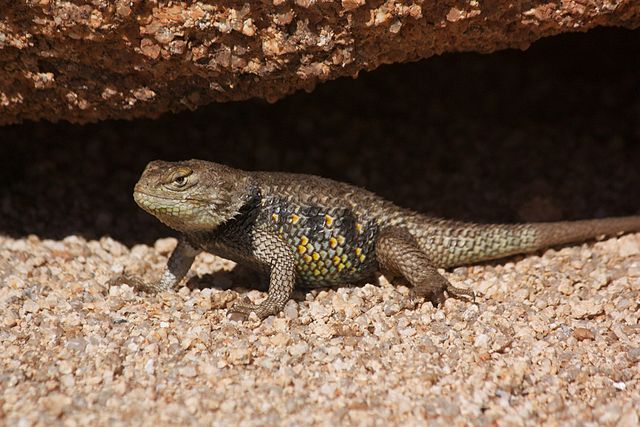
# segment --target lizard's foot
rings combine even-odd
[[[452,297],[459,299],[463,296],[468,297],[474,302],[476,301],[476,295],[474,291],[467,289],[460,288],[453,286],[448,281],[445,289],[448,294]]]
[[[476,294],[472,290],[460,288],[453,285],[442,275],[438,274],[437,276],[431,277],[427,284],[412,288],[414,297],[424,297],[435,306],[439,306],[444,303],[447,298],[447,296],[458,299],[464,299],[468,298],[475,302]]]
[[[275,315],[282,310],[267,300],[259,304],[251,304],[247,298],[244,298],[244,300],[233,305],[229,310],[228,314],[230,319],[236,321],[242,321],[247,320],[253,311],[259,319],[262,320],[271,315]]]
[[[108,285],[109,287],[122,285],[125,284],[132,287],[134,290],[146,293],[154,294],[158,292],[158,288],[152,284],[149,284],[137,277],[124,274],[122,274],[109,280]]]
[[[445,291],[451,295],[451,289],[457,290],[444,276],[440,274],[434,269],[432,274],[431,274],[420,282],[415,286],[411,288],[415,297],[423,297],[427,301],[431,302],[434,307],[442,305],[447,298]]]
[[[412,287],[411,287],[407,296],[407,301],[405,305],[406,308],[415,308],[428,299],[429,299],[428,296],[421,294],[418,292]]]

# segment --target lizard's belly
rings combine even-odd
[[[359,282],[372,276],[377,269],[377,261],[375,255],[375,239],[379,230],[374,221],[358,221],[355,216],[345,209],[337,209],[313,207],[293,207],[278,203],[270,209],[265,209],[262,219],[290,248],[294,255],[298,281],[301,285],[313,287]]]

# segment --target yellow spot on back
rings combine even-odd
[[[358,233],[362,233],[363,229],[363,228],[362,224],[358,223],[356,223],[355,226],[356,230]]]
[[[329,245],[330,243],[331,248],[335,248],[338,244],[338,242],[335,237],[331,237],[329,240]]]
[[[337,268],[339,273],[340,272],[345,268],[345,265],[341,263],[339,264],[338,264]]]
[[[333,223],[334,219],[334,218],[329,215],[325,215],[325,218],[324,216],[326,226],[331,227]]]
[[[295,214],[291,214],[291,218],[290,216],[291,222],[292,224],[296,224],[300,219],[300,217],[299,216]]]
[[[317,252],[313,252],[312,256],[313,260],[318,261],[320,257],[320,256]]]
[[[307,254],[306,253],[303,257],[303,258],[306,263],[310,263],[312,261],[312,257]]]
[[[300,244],[304,246],[306,246],[308,244],[309,240],[306,236],[302,236],[300,239]]]
[[[315,276],[319,276],[321,273],[318,269],[315,269],[314,268],[313,273]]]
[[[355,252],[357,256],[360,256],[362,252],[362,249],[358,247],[358,248],[355,249]]]
[[[364,262],[364,261],[366,258],[367,257],[363,254],[359,256],[359,258],[360,262]]]
[[[272,215],[272,220],[275,222],[277,222],[279,218],[278,214],[274,213]]]
[[[299,245],[297,249],[300,254],[304,254],[307,250],[306,246],[300,245]]]
[[[344,245],[344,244],[346,240],[344,236],[340,235],[338,237],[337,236],[338,242],[341,246]]]
[[[341,257],[336,256],[335,255],[332,259],[333,264],[336,265],[340,264],[341,259],[339,258]]]

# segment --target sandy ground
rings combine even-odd
[[[340,80],[273,105],[257,102],[219,105],[154,121],[108,122],[84,127],[42,123],[0,128],[0,422],[9,425],[353,425],[635,425],[639,424],[640,298],[640,233],[445,272],[452,283],[481,292],[476,304],[453,299],[438,307],[408,298],[409,290],[386,283],[297,293],[281,315],[258,323],[228,321],[225,308],[242,296],[258,301],[265,295],[229,262],[205,253],[198,257],[184,288],[156,296],[139,295],[127,286],[106,287],[109,278],[124,271],[151,280],[158,277],[175,243],[172,233],[134,206],[130,190],[148,160],[156,159],[205,158],[245,168],[310,172],[363,185],[405,206],[440,216],[485,222],[573,219],[640,214],[640,82],[638,78],[640,42],[639,32],[602,31],[544,41],[526,53],[506,52],[496,55],[449,55],[421,63],[384,68],[355,80]]]

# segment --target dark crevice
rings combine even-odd
[[[170,233],[134,205],[130,191],[148,160],[202,158],[245,168],[307,172],[352,182],[375,191],[403,205],[441,216],[478,221],[555,220],[638,213],[640,209],[640,32],[603,28],[584,34],[565,35],[542,40],[526,52],[506,51],[490,55],[449,54],[416,63],[384,66],[355,80],[346,78],[323,84],[310,94],[299,93],[274,104],[258,101],[209,105],[196,111],[164,116],[157,120],[110,121],[84,126],[38,122],[0,128],[0,233],[17,237],[33,234],[56,240],[75,233],[91,239],[109,235],[128,244],[147,242]]]

